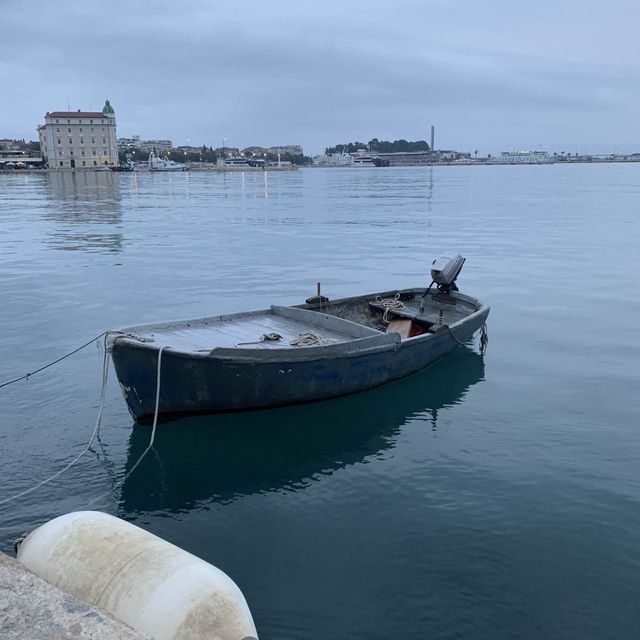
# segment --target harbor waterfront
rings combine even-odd
[[[477,341],[458,348],[425,370],[384,387],[326,402],[239,414],[185,418],[160,425],[152,453],[125,479],[149,442],[150,428],[132,423],[111,370],[99,443],[67,473],[0,510],[0,550],[10,554],[14,540],[43,522],[73,509],[100,509],[131,522],[210,562],[232,577],[245,595],[261,639],[372,638],[632,638],[640,635],[640,550],[639,401],[638,274],[640,164],[556,164],[528,166],[379,168],[371,167],[248,173],[181,172],[171,173],[55,172],[0,174],[0,269],[3,299],[0,383],[49,362],[109,328],[305,302],[319,280],[330,299],[428,283],[431,260],[459,252],[468,259],[457,286],[491,305],[488,349],[482,356]],[[100,351],[93,347],[33,377],[0,390],[0,483],[3,499],[62,469],[86,445],[95,421],[102,377]]]

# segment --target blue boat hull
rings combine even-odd
[[[445,326],[438,331],[402,341],[390,339],[389,335],[381,334],[380,340],[372,339],[373,345],[360,351],[342,350],[337,344],[326,348],[302,349],[291,353],[291,349],[272,354],[238,353],[239,350],[216,350],[203,354],[186,353],[165,348],[162,354],[158,413],[161,419],[187,414],[240,411],[317,401],[363,391],[409,375],[431,364],[471,337],[486,321],[490,307],[483,306],[455,327],[455,335]],[[147,422],[153,418],[155,407],[159,346],[116,338],[111,344],[112,358],[129,411],[137,422]]]

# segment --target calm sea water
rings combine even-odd
[[[426,283],[431,259],[459,251],[468,258],[459,286],[492,305],[487,354],[470,344],[409,379],[351,397],[306,406],[229,416],[199,417],[161,425],[153,452],[123,485],[121,480],[148,443],[149,428],[133,426],[112,374],[100,444],[59,480],[0,510],[2,548],[44,520],[80,508],[107,491],[108,497],[92,505],[131,521],[212,562],[233,577],[246,595],[262,639],[395,638],[534,638],[592,639],[640,637],[640,285],[640,165],[304,170],[294,173],[149,175],[94,173],[0,176],[0,382],[54,359],[104,330],[137,323],[302,302],[321,280],[324,294],[334,297]],[[2,498],[25,488],[61,468],[82,449],[91,433],[99,399],[101,355],[94,346],[40,375],[0,390],[0,483]]]

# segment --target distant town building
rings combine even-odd
[[[187,154],[200,154],[203,150],[203,146],[199,146],[181,145],[183,146],[178,146],[175,150],[182,153]]]
[[[140,137],[135,135],[130,138],[118,138],[117,142],[118,150],[126,152],[134,149],[138,149],[141,142]]]
[[[27,149],[28,145],[25,140],[9,139],[0,139],[0,150],[13,151],[22,151]]]
[[[236,157],[240,155],[240,151],[238,148],[230,147],[220,147],[213,150],[217,157]]]
[[[353,166],[354,162],[352,155],[345,153],[335,153],[337,154],[321,155],[317,155],[313,157],[313,162],[314,166],[327,167],[338,167]]]
[[[118,164],[118,153],[115,112],[107,99],[102,112],[64,111],[48,112],[45,116],[45,124],[38,127],[38,131],[42,155],[49,168],[65,169],[74,168],[89,168],[101,166],[110,166]]]
[[[472,154],[463,152],[442,150],[433,152],[429,150],[416,151],[383,152],[369,151],[363,148],[351,153],[317,155],[313,159],[314,166],[327,167],[362,166],[374,166],[378,161],[382,161],[379,166],[406,166],[413,166],[428,165],[443,162],[469,162]]]
[[[11,169],[17,169],[31,167],[41,167],[43,163],[43,158],[39,153],[27,150],[18,150],[11,148],[0,148],[0,170]]]
[[[172,141],[167,139],[160,139],[156,140],[146,140],[141,142],[139,146],[140,150],[149,152],[153,151],[157,154],[162,153],[166,153],[170,152],[173,148]]]
[[[459,161],[470,160],[471,154],[467,152],[463,152],[452,150],[438,150],[434,152],[434,156],[440,161],[445,162],[455,162]]]
[[[139,136],[135,135],[130,138],[118,138],[118,147],[119,151],[130,152],[134,150],[138,150],[146,152],[154,151],[157,154],[169,153],[173,148],[172,141],[167,139],[151,140],[141,140]]]
[[[42,166],[43,160],[39,150],[39,142],[31,141],[27,142],[23,139],[0,139],[0,170],[15,169],[19,169]]]
[[[389,161],[389,166],[415,166],[425,164],[430,164],[437,161],[437,156],[430,151],[407,151],[405,152],[373,153],[370,155],[375,155],[382,159]]]
[[[267,149],[267,153],[275,155],[279,154],[282,155],[303,155],[303,148],[299,145],[285,145],[281,146],[274,146]]]
[[[251,146],[242,150],[242,154],[246,156],[260,156],[264,157],[269,153],[269,149],[258,146]]]
[[[544,151],[511,151],[507,152],[502,152],[500,158],[496,160],[499,162],[512,163],[547,163],[553,161],[548,152]]]

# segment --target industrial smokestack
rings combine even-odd
[[[435,151],[434,143],[435,133],[435,128],[432,124],[431,126],[431,150],[432,152]]]

